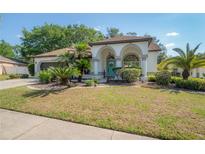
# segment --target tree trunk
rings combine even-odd
[[[78,82],[81,82],[82,80],[83,72],[83,68],[80,72],[80,76],[78,78]]]
[[[190,75],[190,74],[189,70],[185,69],[184,69],[182,73],[182,76],[184,80],[187,80]]]

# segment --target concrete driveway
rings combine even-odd
[[[32,79],[28,78],[30,79],[14,79],[8,80],[0,81],[0,89],[5,89],[21,86],[23,86],[36,83],[38,82],[38,79]]]
[[[53,119],[48,118],[44,117],[36,116],[30,114],[26,114],[2,109],[0,109],[0,139],[27,139],[31,140],[36,139],[61,139],[59,140],[66,139],[71,139],[78,140],[76,139],[85,140],[95,139],[108,140],[149,140],[154,138],[152,138],[130,134],[111,130],[94,127],[80,124]]]

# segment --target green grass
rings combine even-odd
[[[123,131],[131,133],[164,139],[205,139],[205,95],[162,89],[155,89],[139,87],[125,86],[97,88],[86,88],[68,89],[56,92],[52,91],[37,91],[29,89],[25,87],[14,88],[0,91],[0,108],[10,109],[33,114],[46,116],[95,126],[100,127]]]
[[[3,80],[8,80],[9,79],[9,75],[0,75],[0,81]]]

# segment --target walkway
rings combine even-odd
[[[111,130],[107,129],[98,128],[96,127],[79,124],[74,123],[65,121],[58,120],[34,115],[17,112],[1,109],[0,110],[0,139],[27,139],[31,140],[36,139],[56,139],[54,140],[61,139],[59,140],[66,139],[73,139],[77,140],[79,139],[83,140],[87,139],[88,140],[92,139],[109,140],[116,140],[120,139],[125,140],[147,140],[154,139],[148,137],[130,134]]]

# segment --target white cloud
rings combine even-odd
[[[19,34],[15,36],[18,38],[21,38],[22,36],[23,35]]]
[[[171,48],[176,45],[173,43],[169,43],[165,45],[167,49],[168,48]]]
[[[167,36],[176,36],[180,34],[176,32],[175,32],[170,32],[165,35]]]

